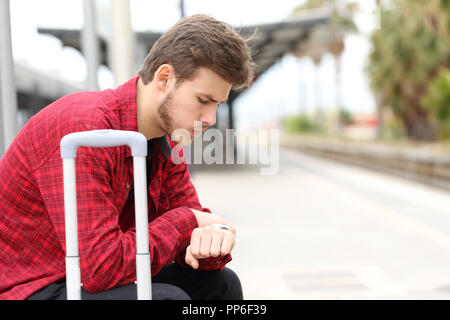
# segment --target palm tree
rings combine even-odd
[[[356,3],[343,4],[343,1],[333,0],[307,0],[305,3],[295,8],[291,15],[294,16],[315,10],[328,10],[333,15],[329,23],[315,27],[311,33],[309,39],[298,48],[295,53],[297,57],[302,57],[306,56],[311,58],[317,68],[320,64],[322,58],[324,54],[329,53],[333,55],[335,62],[335,75],[336,91],[335,104],[338,109],[342,106],[340,91],[341,56],[345,48],[344,40],[347,33],[357,31],[357,28],[353,21],[352,16],[357,8]]]
[[[394,0],[392,8],[388,10],[381,10],[381,29],[375,31],[371,38],[373,50],[370,56],[370,63],[368,71],[372,88],[379,99],[380,108],[389,108],[402,122],[409,137],[416,140],[434,140],[436,136],[436,127],[430,117],[430,112],[421,105],[421,98],[426,94],[429,82],[435,78],[440,67],[449,65],[450,59],[450,39],[448,22],[450,18],[449,12],[441,8],[439,0]]]

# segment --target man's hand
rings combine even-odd
[[[190,244],[186,250],[185,262],[190,265],[195,269],[197,269],[199,265],[198,259],[201,259],[211,257],[217,257],[231,253],[236,241],[236,229],[217,214],[207,213],[192,209],[191,209],[196,217],[199,227],[193,230]],[[229,227],[232,231],[222,229],[215,227],[211,227],[212,224],[223,224]]]
[[[197,269],[199,265],[198,259],[201,259],[211,257],[215,257],[230,254],[235,244],[236,238],[233,232],[215,227],[206,226],[194,229],[191,236],[191,241],[186,250],[185,262],[193,268]]]

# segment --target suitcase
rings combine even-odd
[[[81,300],[81,281],[80,262],[78,246],[78,236],[77,215],[75,161],[77,150],[79,146],[94,147],[108,147],[128,145],[131,149],[133,158],[134,176],[136,239],[136,272],[137,300],[151,300],[151,274],[148,227],[147,192],[146,169],[147,141],[144,135],[134,131],[112,130],[93,130],[68,134],[61,139],[60,146],[63,163],[64,195],[66,254],[65,261],[66,267],[67,300]]]

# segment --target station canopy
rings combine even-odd
[[[297,18],[274,23],[261,24],[248,26],[236,27],[236,30],[245,37],[250,37],[257,30],[257,36],[252,38],[253,40],[249,42],[252,48],[253,59],[256,65],[256,78],[266,71],[284,55],[293,51],[298,47],[300,43],[307,40],[311,30],[315,25],[327,22],[330,17],[330,14],[320,14],[308,15],[301,18]],[[81,30],[58,29],[40,28],[37,30],[43,34],[48,34],[52,35],[60,40],[64,46],[69,46],[81,51]],[[135,32],[137,47],[143,49],[147,53],[162,34],[161,32]],[[109,65],[108,58],[108,42],[99,36],[101,63],[105,65]]]

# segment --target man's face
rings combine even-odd
[[[175,129],[183,129],[189,132],[189,137],[185,138],[191,140],[182,143],[189,143],[194,136],[198,135],[202,132],[194,132],[194,121],[201,121],[203,131],[209,126],[215,125],[216,119],[216,113],[219,104],[226,101],[231,88],[231,84],[227,82],[214,72],[209,69],[201,67],[197,72],[193,78],[189,80],[184,80],[178,87],[174,87],[166,96],[158,107],[158,118],[159,124],[164,131],[171,136]]]

